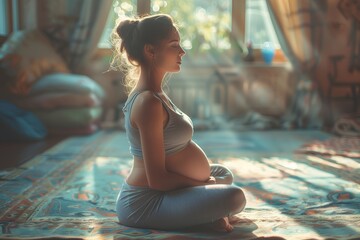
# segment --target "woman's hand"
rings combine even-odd
[[[207,179],[206,184],[216,184],[216,180],[215,177],[211,176],[210,176],[208,180]]]

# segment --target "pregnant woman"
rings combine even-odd
[[[128,72],[126,79],[130,92],[123,108],[126,132],[130,146],[130,151],[133,156],[133,166],[130,173],[123,183],[116,201],[116,211],[120,224],[132,227],[160,229],[165,230],[185,228],[198,225],[217,230],[230,232],[233,228],[232,224],[237,214],[243,210],[246,202],[243,191],[239,187],[232,185],[233,175],[229,169],[219,164],[210,164],[204,151],[192,140],[193,130],[193,125],[191,120],[186,114],[176,107],[162,89],[163,80],[166,73],[180,71],[181,60],[185,53],[180,44],[180,38],[178,30],[169,15],[159,14],[136,19],[122,20],[115,29],[119,42],[114,45],[119,51],[118,57],[127,61],[121,65],[129,70],[130,65],[139,70],[136,78],[132,71]],[[121,54],[126,54],[126,58],[121,58]],[[113,62],[119,62],[116,57]]]

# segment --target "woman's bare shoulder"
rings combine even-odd
[[[135,100],[134,104],[136,111],[135,109],[136,114],[135,115],[141,118],[144,117],[148,118],[149,117],[157,117],[157,118],[161,117],[161,114],[158,114],[162,112],[162,105],[161,101],[156,95],[154,92],[147,90],[140,93],[139,94]]]
[[[138,101],[142,107],[150,107],[156,105],[154,106],[161,104],[161,102],[157,95],[155,93],[149,90],[145,90],[145,91],[140,92],[137,98]]]

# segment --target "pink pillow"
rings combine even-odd
[[[56,52],[48,38],[44,35],[42,31],[35,29],[28,30],[16,31],[11,34],[11,35],[1,47],[0,50],[0,82],[2,86],[0,89],[0,94],[9,95],[23,96],[27,95],[32,85],[42,76],[53,73],[68,73],[70,72],[65,62],[60,55]]]

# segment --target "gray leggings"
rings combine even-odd
[[[244,209],[246,201],[243,191],[239,187],[232,185],[233,175],[231,171],[225,166],[218,164],[210,164],[211,170],[211,175],[216,178],[218,184],[189,187],[168,191],[159,191],[147,187],[133,186],[128,184],[124,181],[116,201],[116,211],[120,224],[131,227],[158,229],[163,230],[180,229],[213,222],[221,218],[239,213]]]

